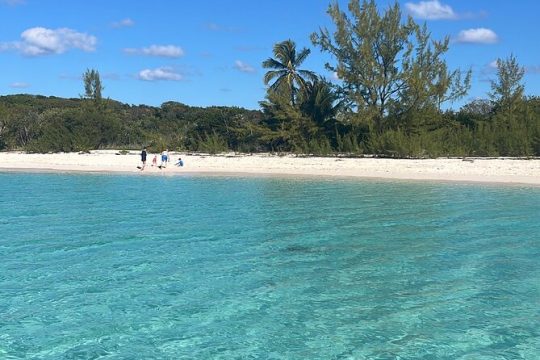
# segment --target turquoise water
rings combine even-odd
[[[475,359],[540,359],[540,188],[452,184],[258,178],[178,177],[0,173],[0,359]]]

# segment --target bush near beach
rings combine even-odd
[[[297,48],[295,41],[288,39],[274,44],[273,55],[261,64],[267,71],[262,80],[267,89],[266,97],[260,101],[260,110],[250,110],[237,107],[215,106],[203,108],[170,101],[158,106],[130,105],[102,97],[103,86],[98,70],[90,69],[83,74],[84,94],[80,98],[68,99],[35,95],[13,95],[0,97],[0,150],[20,150],[32,152],[63,152],[113,148],[118,149],[133,149],[145,146],[151,151],[168,149],[216,153],[225,151],[248,152],[283,152],[320,155],[345,154],[352,156],[367,154],[389,157],[493,156],[540,156],[540,96],[526,96],[523,81],[525,70],[513,55],[496,60],[496,77],[491,82],[491,90],[484,99],[475,99],[455,110],[447,105],[466,97],[470,88],[471,72],[459,69],[449,70],[444,56],[450,47],[449,36],[439,41],[433,40],[426,25],[421,26],[411,18],[404,22],[399,3],[381,12],[374,1],[350,0],[349,13],[342,12],[337,3],[329,5],[328,13],[338,31],[332,33],[323,27],[311,35],[311,43],[322,52],[330,54],[334,62],[325,64],[326,69],[334,73],[339,81],[330,81],[302,66],[312,50]]]

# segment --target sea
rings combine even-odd
[[[306,178],[191,176],[154,176],[52,173],[0,173],[0,359],[475,359],[540,359],[540,187],[514,185]]]

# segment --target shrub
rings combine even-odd
[[[226,140],[222,138],[216,133],[212,133],[211,135],[205,134],[205,137],[198,140],[197,147],[198,151],[207,153],[212,154],[228,151],[228,148]]]

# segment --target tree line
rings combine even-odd
[[[335,26],[332,32],[324,27],[311,35],[312,44],[330,55],[334,62],[325,64],[326,69],[335,74],[337,80],[331,81],[301,66],[312,51],[306,48],[297,49],[295,41],[288,39],[273,45],[273,55],[262,63],[266,71],[263,81],[267,87],[266,98],[260,102],[260,110],[251,110],[235,107],[194,107],[176,102],[167,102],[158,107],[129,105],[101,97],[104,90],[98,70],[90,69],[83,74],[84,95],[71,99],[25,95],[0,96],[0,149],[9,150],[17,149],[34,152],[81,151],[108,148],[139,148],[145,146],[154,151],[169,149],[215,153],[230,150],[240,152],[290,152],[302,154],[329,155],[338,153],[359,156],[365,154],[394,157],[484,156],[540,156],[540,97],[526,97],[523,83],[524,69],[513,55],[497,60],[495,79],[491,81],[491,90],[485,99],[476,99],[454,111],[443,104],[465,98],[470,87],[471,70],[449,69],[443,57],[449,49],[449,38],[433,40],[426,25],[417,24],[410,16],[403,22],[400,6],[396,4],[381,12],[373,0],[350,0],[346,11],[336,3],[329,5],[328,12]]]

